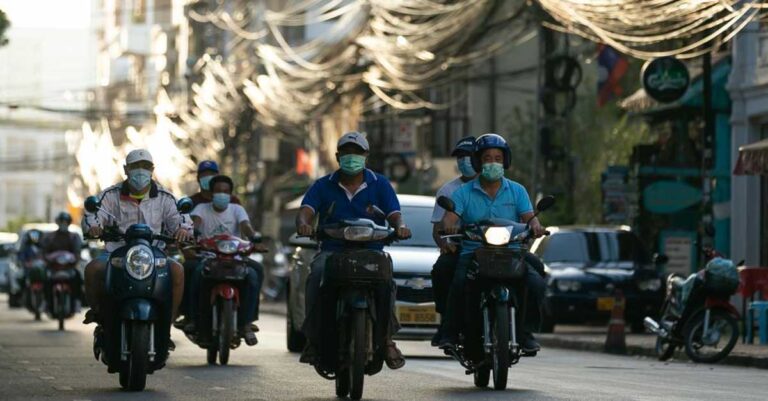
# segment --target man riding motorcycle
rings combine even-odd
[[[397,236],[402,239],[410,238],[411,232],[402,219],[399,202],[392,186],[385,177],[365,168],[366,161],[370,149],[367,139],[359,132],[350,132],[343,135],[338,142],[336,158],[340,166],[339,170],[316,181],[306,193],[296,219],[298,235],[309,236],[314,234],[312,221],[316,213],[323,224],[332,224],[346,219],[371,218],[370,208],[374,206],[383,211],[389,224],[397,230]],[[319,338],[320,312],[316,304],[320,298],[320,287],[327,260],[333,253],[344,249],[343,241],[325,240],[320,243],[320,250],[313,260],[306,290],[306,316],[303,329],[308,341],[300,362],[314,364],[317,357],[317,350],[314,343]],[[391,369],[399,369],[406,363],[402,355],[390,337],[398,330],[398,323],[392,312],[390,326],[387,336],[386,364]],[[390,283],[390,307],[394,309],[394,293],[396,289],[394,283]],[[383,243],[372,243],[369,248],[383,250]],[[378,224],[384,224],[383,218],[376,218]]]
[[[518,183],[504,177],[504,170],[509,168],[511,161],[511,151],[506,141],[498,134],[486,134],[477,138],[472,159],[474,169],[481,172],[479,177],[463,185],[453,193],[452,199],[455,204],[455,212],[446,212],[441,223],[448,235],[457,233],[460,227],[459,223],[471,224],[492,218],[500,218],[518,221],[529,224],[536,237],[544,235],[545,231],[534,214],[532,204],[525,188]],[[444,333],[439,342],[440,348],[449,349],[454,348],[458,339],[460,310],[463,304],[464,290],[468,269],[473,261],[473,253],[481,244],[475,241],[463,240],[459,257],[447,301],[447,312],[444,317]],[[540,306],[544,299],[545,284],[537,266],[532,263],[533,255],[526,255],[526,262],[534,268],[528,270],[526,281],[529,296],[526,323],[521,340],[521,346],[524,353],[533,354],[539,351],[540,347],[534,338],[532,332],[537,331],[541,317]],[[464,219],[460,223],[459,214]]]
[[[79,263],[82,246],[82,240],[79,234],[69,231],[69,226],[72,222],[72,218],[69,213],[62,211],[56,216],[55,221],[57,225],[57,230],[46,234],[41,241],[44,254],[46,255],[58,251],[68,251],[75,255],[75,263]],[[81,278],[79,272],[75,269],[76,273],[72,283],[73,292],[72,294],[73,300],[77,300],[81,299]],[[45,294],[48,305],[52,305],[51,299],[52,293],[49,283],[46,283]]]
[[[32,261],[43,258],[44,252],[41,245],[43,234],[39,229],[32,229],[27,231],[21,239],[20,248],[17,257],[18,265],[22,267],[22,273],[18,279],[19,287],[21,292],[26,291],[26,283],[27,271]]]
[[[220,174],[220,170],[218,164],[212,160],[204,160],[198,164],[197,173],[197,181],[200,186],[200,191],[192,195],[190,198],[193,202],[194,206],[204,203],[210,203],[213,199],[213,195],[212,186],[210,182],[214,177]],[[230,203],[240,205],[241,201],[236,195],[232,194],[231,196]]]
[[[124,169],[128,179],[107,189],[98,195],[102,206],[96,214],[86,213],[82,220],[83,230],[93,237],[101,236],[103,229],[115,223],[123,233],[133,224],[146,224],[156,233],[166,233],[173,236],[179,243],[193,239],[191,227],[184,224],[181,214],[177,211],[176,200],[172,194],[160,186],[151,178],[154,168],[152,156],[146,149],[136,149],[127,154]],[[85,268],[85,296],[91,308],[86,314],[84,323],[101,322],[100,307],[106,299],[105,288],[105,272],[110,253],[125,244],[118,242],[108,242],[104,253],[90,262]],[[184,288],[184,272],[181,264],[169,259],[172,281],[172,314],[177,315]]]
[[[190,213],[194,222],[195,229],[203,239],[222,234],[228,234],[243,238],[253,238],[256,234],[250,223],[248,216],[244,208],[238,204],[231,204],[233,186],[233,182],[229,176],[219,175],[214,177],[209,181],[212,194],[212,202],[199,204]],[[250,268],[246,276],[246,287],[241,300],[243,313],[238,315],[238,325],[239,335],[251,346],[257,344],[257,339],[251,324],[254,320],[258,320],[259,298],[264,275],[262,265],[250,259],[244,259]],[[196,259],[196,266],[190,281],[189,295],[190,309],[190,322],[183,328],[186,333],[195,333],[201,283],[201,272],[205,265]]]
[[[459,248],[457,244],[441,237],[439,233],[442,228],[440,224],[446,211],[436,203],[433,210],[431,221],[433,225],[432,235],[436,244],[440,249],[440,254],[431,272],[435,302],[437,312],[444,316],[446,312],[445,304],[459,257]],[[451,154],[455,157],[460,175],[442,186],[436,194],[436,199],[442,196],[451,197],[455,190],[465,183],[470,181],[476,177],[477,173],[472,166],[471,159],[475,144],[475,139],[472,135],[459,140]],[[431,341],[434,347],[442,336],[442,324]]]

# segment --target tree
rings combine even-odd
[[[0,47],[1,47],[7,44],[9,40],[5,35],[6,30],[10,27],[11,24],[3,10],[0,10]]]

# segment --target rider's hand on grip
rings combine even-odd
[[[184,228],[179,228],[174,235],[174,239],[178,242],[188,242],[193,240],[194,238],[192,233],[188,230]]]
[[[101,226],[97,225],[93,225],[95,226],[91,226],[88,232],[88,236],[92,238],[98,238],[102,235],[102,230]]]
[[[306,236],[308,237],[313,235],[314,234],[314,230],[312,226],[308,224],[299,224],[297,228],[297,232],[299,236]]]
[[[397,235],[399,239],[403,239],[403,240],[411,238],[412,233],[410,229],[406,226],[402,226],[398,228],[397,229]]]

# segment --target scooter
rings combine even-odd
[[[123,234],[116,225],[105,227],[99,239],[108,242],[125,242],[125,245],[113,251],[107,263],[105,281],[108,300],[101,308],[103,312],[102,333],[95,334],[94,355],[107,365],[109,373],[119,373],[119,381],[122,388],[131,391],[142,391],[146,385],[146,376],[164,367],[169,355],[169,343],[172,318],[172,283],[169,258],[154,242],[174,243],[174,238],[152,232],[149,226],[142,224],[133,224]],[[85,210],[94,214],[102,207],[97,197],[92,196],[85,199]],[[180,212],[185,213],[182,209],[188,207],[179,202]]]
[[[45,259],[41,256],[36,258],[26,261],[24,265],[25,273],[25,285],[23,297],[27,308],[33,314],[36,321],[40,321],[42,313],[45,307],[45,299],[44,292],[46,276],[45,263]]]
[[[45,256],[47,264],[47,282],[51,292],[50,303],[47,308],[48,315],[52,318],[58,320],[58,330],[63,331],[65,327],[65,320],[73,316],[75,312],[75,302],[72,298],[72,286],[76,275],[78,274],[76,270],[76,257],[72,252],[62,250],[53,252]]]
[[[670,275],[667,280],[667,295],[661,309],[661,316],[658,322],[649,316],[644,319],[645,328],[657,335],[656,350],[659,360],[664,361],[672,357],[677,347],[684,347],[687,356],[694,362],[707,363],[715,363],[726,357],[733,349],[738,339],[739,333],[738,325],[739,313],[729,300],[738,288],[739,278],[736,266],[731,260],[721,258],[714,249],[705,249],[705,255],[709,260],[704,269],[684,279],[676,275]]]
[[[479,242],[483,245],[474,252],[473,265],[467,272],[469,292],[465,314],[466,320],[456,348],[444,351],[459,362],[466,370],[466,374],[474,374],[474,385],[481,388],[487,387],[492,372],[494,389],[503,390],[507,387],[508,369],[519,362],[521,356],[534,356],[536,353],[524,354],[517,340],[525,321],[527,290],[525,283],[528,266],[525,260],[526,243],[533,238],[532,230],[528,225],[505,219],[494,218],[477,223],[464,225],[458,235],[441,235],[445,238],[459,238]],[[554,205],[554,198],[548,195],[538,202],[536,215]],[[450,199],[442,195],[436,202],[446,210],[455,213],[455,203]],[[518,249],[509,248],[510,244],[518,244]]]

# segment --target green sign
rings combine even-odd
[[[665,103],[673,102],[681,98],[687,90],[690,83],[690,76],[686,65],[678,59],[671,57],[662,57],[650,61],[645,64],[642,71],[642,84],[647,94],[652,98],[660,102]]]
[[[701,202],[702,194],[701,190],[684,183],[673,181],[658,181],[646,187],[643,192],[643,205],[645,209],[652,213],[665,214],[671,214],[687,208]]]

